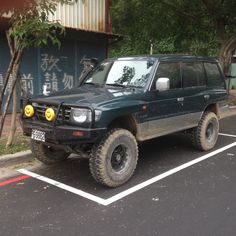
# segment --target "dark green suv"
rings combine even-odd
[[[46,164],[50,164],[64,160],[72,153],[76,153],[80,155],[89,157],[90,171],[96,181],[110,187],[116,187],[128,181],[136,168],[138,157],[138,142],[180,131],[187,130],[191,135],[193,145],[198,149],[207,151],[213,148],[217,141],[219,128],[219,120],[222,116],[222,112],[226,106],[227,91],[223,74],[216,60],[212,58],[181,55],[154,55],[152,56],[144,56],[126,57],[106,60],[92,70],[81,80],[80,85],[72,89],[57,92],[49,96],[40,96],[36,98],[25,100],[22,114],[24,133],[31,137],[32,151],[35,157]]]

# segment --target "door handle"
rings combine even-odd
[[[210,96],[211,95],[204,95],[204,99],[207,100],[209,100]]]
[[[184,101],[184,97],[179,97],[181,98],[177,98],[178,103],[179,102],[183,102]]]

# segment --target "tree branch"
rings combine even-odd
[[[172,9],[173,10],[180,15],[183,16],[183,15],[189,18],[190,19],[194,20],[198,20],[199,16],[200,15],[194,15],[189,12],[183,11],[178,8],[179,7],[174,4],[169,2],[168,2],[164,0],[159,0],[160,3],[167,6],[171,7]]]

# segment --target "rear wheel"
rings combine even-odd
[[[91,153],[90,162],[90,171],[95,180],[100,183],[109,187],[116,187],[123,184],[131,178],[136,167],[138,158],[138,150],[137,143],[132,133],[124,129],[114,129],[109,132],[99,144],[94,146]]]
[[[215,145],[217,141],[218,137],[219,127],[219,122],[217,117],[215,113],[211,112],[206,112],[202,117],[198,125],[198,127],[194,128],[192,132],[192,142],[193,144],[197,149],[206,151],[212,149]]]
[[[66,160],[70,154],[71,153],[68,153],[63,150],[54,148],[54,147],[44,144],[44,143],[33,140],[31,140],[31,150],[35,157],[37,159],[47,165],[49,165]]]

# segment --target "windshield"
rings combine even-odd
[[[107,62],[103,63],[94,70],[88,77],[83,84],[91,84],[104,85],[115,86],[130,87],[128,86],[135,87],[139,87],[141,88],[145,86],[148,80],[154,61],[143,60],[141,61],[125,61],[121,61]]]

